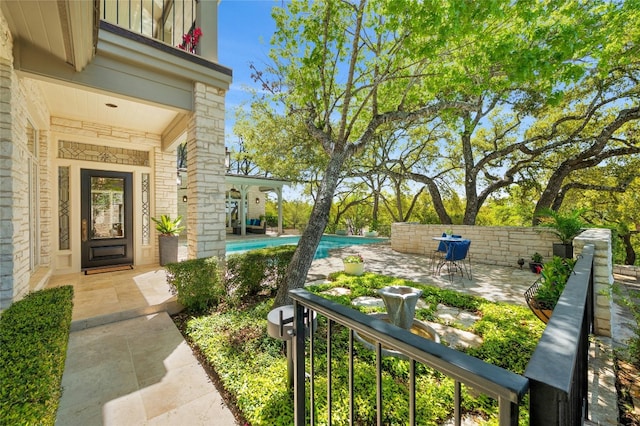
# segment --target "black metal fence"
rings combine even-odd
[[[410,360],[409,388],[409,425],[421,424],[416,418],[415,395],[415,362],[422,363],[453,379],[455,383],[454,408],[455,425],[461,424],[461,383],[498,401],[500,425],[518,425],[518,406],[526,392],[530,390],[530,425],[571,425],[582,424],[586,418],[587,408],[588,339],[593,323],[593,245],[584,248],[564,291],[528,366],[524,377],[442,345],[422,338],[375,318],[300,289],[289,292],[294,302],[293,356],[294,372],[294,413],[296,425],[315,424],[314,351],[314,340],[319,338],[304,332],[305,312],[314,311],[327,319],[327,424],[332,424],[332,343],[331,338],[333,325],[339,324],[349,329],[348,364],[349,424],[354,424],[354,372],[353,365],[355,333],[376,343],[376,423],[381,426],[384,400],[382,388],[382,347],[399,352]],[[310,374],[305,371],[307,354]],[[310,377],[307,396],[305,380]],[[310,406],[305,410],[306,401]]]
[[[593,330],[593,320],[594,316],[593,271],[594,245],[586,245],[574,268],[574,272],[569,279],[524,374],[529,379],[530,393],[530,425],[576,425],[583,424],[588,412],[588,365],[589,335]]]
[[[349,374],[348,383],[350,424],[354,424],[354,376],[353,371],[354,341],[354,331],[364,337],[376,341],[376,412],[377,424],[382,425],[384,397],[382,390],[382,347],[399,352],[410,359],[409,390],[409,425],[421,424],[415,414],[415,363],[420,362],[453,379],[455,383],[454,414],[456,425],[461,424],[461,384],[467,385],[499,402],[500,425],[518,425],[518,405],[527,390],[527,380],[521,376],[450,348],[414,335],[408,331],[398,328],[383,321],[310,293],[303,289],[297,289],[289,292],[294,301],[294,341],[293,346],[294,368],[294,407],[296,425],[305,425],[305,402],[307,398],[305,394],[305,338],[304,325],[308,318],[304,318],[305,306],[328,319],[327,347],[327,416],[327,425],[332,423],[331,403],[332,371],[332,352],[331,329],[334,324],[339,324],[350,329],[348,346],[349,356]],[[311,379],[309,400],[310,404],[310,424],[315,424],[314,413],[314,381]],[[309,362],[313,379],[314,352],[313,347],[315,338],[310,336]]]
[[[188,51],[192,51],[191,46],[195,30],[194,26],[196,14],[196,0],[164,0],[160,1],[144,0],[102,0],[101,19],[125,28],[131,31],[162,41],[175,47],[180,47]]]

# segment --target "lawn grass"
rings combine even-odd
[[[238,408],[251,425],[289,425],[293,423],[293,396],[287,385],[287,368],[283,344],[266,334],[266,318],[273,301],[268,299],[240,309],[222,309],[204,316],[194,317],[187,321],[185,332],[204,355],[215,370],[225,388],[235,399]],[[317,295],[333,287],[341,287],[350,289],[350,295],[333,296],[321,295],[348,306],[358,296],[376,296],[376,290],[389,285],[409,285],[423,290],[422,298],[427,307],[416,310],[416,317],[435,322],[443,322],[435,315],[438,304],[468,310],[479,316],[480,320],[464,329],[482,337],[484,342],[479,348],[466,350],[469,354],[522,375],[545,326],[525,307],[491,302],[480,298],[405,280],[367,273],[359,278],[339,273],[332,275],[333,282],[306,288]],[[419,364],[417,368],[417,415],[419,424],[438,424],[451,417],[453,413],[453,381],[433,369]],[[384,424],[405,424],[408,418],[408,386],[409,362],[387,357],[383,361]],[[354,363],[356,424],[375,424],[375,354],[357,343]],[[332,336],[333,364],[332,389],[332,424],[344,424],[348,423],[347,356],[348,329],[335,325]],[[326,338],[315,338],[315,406],[317,424],[326,424]],[[472,396],[463,386],[463,411],[496,424],[497,403],[484,396]],[[317,336],[326,336],[326,321],[320,316]],[[526,400],[521,407],[520,424],[526,424],[528,417]],[[376,311],[371,308],[353,308],[366,312]]]

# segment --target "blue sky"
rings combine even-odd
[[[219,63],[233,70],[233,81],[225,99],[225,131],[226,137],[225,146],[232,147],[238,142],[232,130],[237,108],[251,99],[245,87],[257,87],[250,77],[251,73],[248,64],[253,63],[260,69],[269,61],[268,57],[270,40],[275,30],[275,25],[271,15],[271,9],[275,6],[283,6],[283,0],[222,0],[219,5],[218,12],[218,55]],[[290,186],[284,186],[283,191],[284,199],[289,200],[305,198],[301,195],[303,189]]]
[[[229,91],[226,96],[226,118],[225,122],[228,146],[236,142],[236,138],[232,134],[232,129],[236,108],[251,98],[244,89],[247,86],[256,86],[250,77],[249,63],[253,62],[259,69],[268,61],[269,43],[272,35],[275,30],[275,25],[271,15],[271,8],[282,5],[282,1],[266,0],[222,0],[219,5],[218,12],[218,34],[219,38],[218,49],[219,64],[232,68],[233,72],[233,82]]]

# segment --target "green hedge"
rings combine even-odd
[[[61,392],[61,382],[64,369],[73,305],[73,287],[65,286],[36,292],[15,303],[0,316],[0,419],[2,424],[39,425],[54,425]]]
[[[293,398],[287,383],[287,360],[282,342],[268,336],[266,318],[272,307],[272,300],[265,299],[254,305],[247,305],[240,309],[228,309],[188,320],[185,332],[199,348],[215,371],[250,425],[289,425],[293,423]],[[490,302],[481,298],[406,280],[367,273],[362,276],[351,276],[337,273],[334,282],[306,287],[309,291],[348,306],[353,306],[353,299],[362,296],[376,296],[377,289],[390,285],[409,285],[423,290],[423,307],[416,309],[416,317],[445,324],[445,320],[435,316],[439,304],[475,312],[480,319],[473,325],[451,324],[482,337],[484,343],[478,349],[467,349],[470,354],[521,375],[545,327],[526,307]],[[419,424],[442,424],[451,418],[454,408],[454,381],[419,363],[416,367],[416,406]],[[409,362],[386,356],[383,360],[383,424],[405,424],[408,418],[408,392]],[[375,424],[375,404],[376,386],[375,353],[357,343],[354,347],[355,424]],[[345,327],[333,325],[331,337],[333,369],[332,374],[332,411],[335,424],[348,424],[348,386],[349,332]],[[316,424],[326,424],[327,400],[327,319],[319,315],[314,350]],[[463,413],[478,417],[485,417],[489,424],[497,424],[497,403],[483,395],[478,396],[463,385]],[[520,406],[520,425],[528,424],[528,398]],[[323,292],[336,287],[348,288],[350,293],[332,297]],[[362,312],[381,311],[385,308],[356,306]]]
[[[296,246],[290,245],[285,245],[249,251],[241,254],[230,255],[227,259],[227,272],[226,279],[228,295],[233,299],[240,300],[260,294],[270,295],[274,294],[282,283],[286,270],[295,252]]]
[[[177,295],[177,300],[190,311],[197,312],[202,312],[208,308],[217,305],[225,295],[225,290],[222,278],[222,270],[216,257],[193,259],[165,265],[167,275],[167,279],[173,293]]]

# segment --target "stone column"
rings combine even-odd
[[[226,234],[225,221],[225,164],[224,129],[224,90],[195,82],[194,95],[194,110],[190,115],[187,127],[188,177],[187,197],[188,225],[188,258],[198,258],[214,256],[224,258]]]
[[[0,57],[0,312],[11,305],[14,294],[14,227],[13,220],[15,213],[13,206],[13,184],[12,169],[14,161],[14,146],[12,140],[12,121],[11,106],[13,81],[12,76],[13,71],[11,62]]]
[[[594,327],[596,335],[606,336],[611,337],[611,312],[613,277],[613,266],[612,253],[611,232],[609,229],[588,229],[574,239],[573,243],[574,247],[574,253],[580,253],[586,244],[593,244],[595,249],[594,252],[594,317]]]

